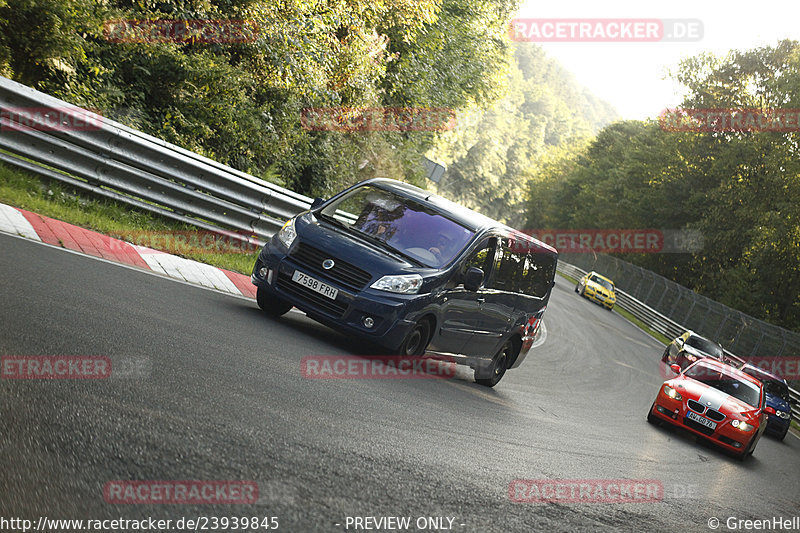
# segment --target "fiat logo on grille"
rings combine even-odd
[[[328,270],[334,267],[335,263],[332,259],[327,259],[323,261],[322,266],[324,269]]]

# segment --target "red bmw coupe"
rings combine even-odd
[[[766,427],[765,396],[761,382],[731,366],[713,359],[705,358],[694,363],[681,372],[679,365],[674,364],[669,367],[679,375],[663,383],[647,416],[648,423],[656,424],[666,422],[709,440],[742,460],[753,453],[758,441]]]

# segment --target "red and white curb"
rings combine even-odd
[[[209,288],[236,295],[254,298],[256,291],[248,276],[145,247],[136,245],[54,219],[0,203],[0,231],[83,253],[88,255],[145,269],[176,279]]]

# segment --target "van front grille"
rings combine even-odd
[[[324,278],[330,279],[355,292],[362,290],[372,278],[371,274],[351,264],[336,258],[329,254],[307,244],[300,242],[290,255],[291,259],[304,269]],[[328,259],[333,260],[334,264],[331,269],[323,269],[322,263]]]

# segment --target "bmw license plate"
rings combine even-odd
[[[701,424],[702,425],[711,429],[715,429],[718,424],[701,416],[691,411],[687,411],[686,417],[692,420]]]
[[[296,269],[292,277],[292,281],[297,283],[322,295],[333,300],[335,300],[338,294],[338,289],[335,288],[320,281],[297,270]]]

